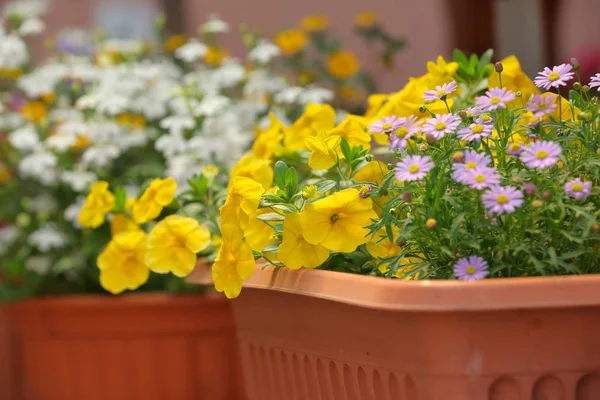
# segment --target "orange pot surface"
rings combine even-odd
[[[165,294],[132,294],[117,297],[101,296],[78,296],[34,299],[11,305],[9,312],[9,322],[17,342],[17,355],[20,367],[24,399],[41,400],[193,400],[197,399],[224,400],[240,400],[244,398],[240,375],[238,355],[230,303],[216,295],[184,296],[172,296]]]
[[[233,301],[248,393],[251,400],[313,399],[324,400],[600,400],[600,276],[494,279],[476,282],[442,281],[402,281],[325,271],[276,269],[269,267],[263,270],[259,268],[247,282],[241,296]],[[199,272],[190,281],[206,281],[206,277]]]

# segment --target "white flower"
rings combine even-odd
[[[225,108],[229,106],[230,102],[229,98],[224,96],[216,95],[214,96],[208,96],[204,98],[201,102],[194,110],[194,115],[212,116],[216,114]]]
[[[335,124],[337,125],[344,121],[347,115],[349,115],[350,114],[346,111],[341,109],[337,109],[335,110],[336,114],[336,120]]]
[[[31,124],[16,130],[9,134],[8,140],[12,147],[22,152],[30,152],[40,148],[40,141],[39,136],[35,129]]]
[[[175,57],[189,63],[192,63],[205,56],[208,50],[208,47],[202,43],[192,39],[187,43],[179,48],[175,52]]]
[[[51,257],[39,255],[34,256],[30,256],[26,259],[25,264],[25,268],[30,271],[35,272],[42,276],[47,275],[51,268],[52,264]]]
[[[39,34],[45,30],[45,25],[43,21],[36,17],[27,19],[23,22],[19,28],[19,32],[22,36],[35,35]]]
[[[197,157],[190,154],[180,154],[167,158],[167,166],[166,175],[172,177],[177,182],[178,189],[184,185],[195,174],[201,173],[202,165],[200,161],[198,161]]]
[[[271,93],[276,93],[287,87],[285,80],[282,77],[270,74],[266,70],[258,69],[250,72],[248,75],[246,84],[244,86],[244,95],[248,97],[253,97],[263,102],[266,94]]]
[[[58,208],[58,203],[55,197],[47,193],[42,193],[31,199],[27,203],[27,210],[36,213],[50,213],[56,211]]]
[[[175,115],[164,118],[160,123],[160,127],[169,130],[170,135],[177,135],[182,136],[185,130],[194,128],[196,124],[195,120],[191,116],[187,115]]]
[[[148,142],[148,137],[144,130],[134,130],[136,131],[126,132],[120,135],[115,138],[114,143],[123,151],[133,147],[140,147],[144,145]]]
[[[3,13],[5,17],[13,16],[17,16],[25,19],[35,17],[39,17],[45,13],[47,9],[47,1],[43,0],[15,0],[5,5]]]
[[[56,168],[58,164],[58,159],[52,152],[42,151],[25,156],[20,162],[18,168],[23,177],[28,177],[38,179],[41,183],[46,184],[54,183],[57,177]]]
[[[72,189],[76,192],[83,192],[88,190],[91,184],[97,181],[97,177],[95,173],[86,171],[63,171],[60,175],[60,180],[70,185]]]
[[[293,86],[282,90],[274,96],[274,101],[278,103],[289,104],[294,104],[298,102],[301,95],[305,89],[301,87]]]
[[[299,102],[304,105],[311,103],[323,104],[329,102],[334,99],[334,94],[331,90],[323,88],[314,87],[310,87],[305,90],[300,96]]]
[[[34,98],[49,93],[54,92],[56,86],[60,80],[64,79],[67,73],[67,66],[59,63],[49,63],[39,67],[30,73],[19,78],[18,85],[27,95],[29,97]]]
[[[83,165],[92,167],[96,167],[101,168],[106,166],[113,160],[119,156],[120,152],[117,146],[109,144],[104,145],[94,146],[89,148],[83,153],[82,158]]]
[[[246,72],[245,68],[238,62],[234,60],[230,60],[222,65],[221,67],[212,71],[213,75],[212,78],[217,86],[221,88],[229,88],[237,85],[245,78]]]
[[[61,153],[66,151],[77,143],[77,138],[75,135],[61,134],[55,134],[48,137],[45,142],[48,148],[54,151]]]
[[[186,149],[187,142],[181,135],[177,134],[168,134],[160,137],[155,143],[155,149],[161,152],[165,157],[169,158],[177,154],[183,153]]]
[[[26,45],[22,39],[15,35],[11,35],[5,36],[0,34],[0,69],[4,68],[9,69],[18,69],[29,61],[29,55]]]
[[[78,197],[76,201],[70,205],[65,209],[64,216],[65,220],[71,222],[75,228],[81,228],[81,227],[78,221],[78,217],[85,202],[85,197],[81,196],[83,197]]]
[[[88,129],[88,133],[90,140],[94,143],[109,143],[114,141],[119,135],[123,134],[121,127],[116,123],[112,121],[101,121],[95,121],[89,124]]]
[[[281,51],[279,47],[268,40],[262,39],[248,54],[248,60],[262,64],[269,63],[272,59],[280,55]]]
[[[7,226],[0,226],[0,254],[4,254],[10,245],[15,241],[19,234],[19,230],[13,225],[9,225]]]
[[[210,15],[208,21],[201,25],[201,31],[209,33],[223,33],[229,31],[229,25],[224,21],[220,19],[215,15]]]
[[[28,244],[35,247],[42,252],[47,252],[53,249],[58,249],[66,247],[66,240],[62,233],[53,224],[47,223],[30,234],[28,238]]]

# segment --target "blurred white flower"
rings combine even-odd
[[[349,113],[344,110],[340,109],[336,109],[336,120],[335,124],[337,125],[344,121],[347,115],[349,115]]]
[[[63,171],[60,175],[60,180],[70,185],[72,189],[76,192],[84,192],[88,190],[91,184],[97,181],[97,177],[95,173],[92,172],[79,170],[80,171]]]
[[[30,256],[26,259],[25,264],[25,268],[30,271],[35,272],[42,276],[47,275],[51,268],[52,264],[51,257],[39,255],[34,256]]]
[[[45,13],[47,9],[48,5],[46,0],[17,0],[7,3],[4,7],[3,13],[5,17],[13,16],[17,16],[23,19],[26,19],[35,17],[39,17]]]
[[[224,109],[229,106],[230,102],[229,98],[221,95],[217,95],[215,96],[208,96],[202,99],[200,103],[194,110],[194,115],[212,116],[218,113]]]
[[[55,182],[57,177],[56,168],[58,164],[58,159],[53,153],[46,151],[40,151],[26,156],[20,161],[18,167],[20,172],[23,177],[35,178],[44,184],[51,184]]]
[[[268,64],[272,59],[280,55],[281,51],[279,47],[268,40],[262,39],[248,54],[248,60],[255,62],[262,64]]]
[[[177,135],[182,136],[185,130],[192,129],[194,128],[196,124],[195,119],[188,115],[174,115],[164,118],[160,123],[160,127],[164,129],[168,130],[171,135]]]
[[[48,193],[42,193],[30,199],[27,203],[27,210],[37,213],[48,213],[56,211],[58,208],[58,204],[57,200],[53,196]]]
[[[33,125],[28,125],[16,130],[9,134],[8,140],[11,146],[16,149],[22,152],[29,152],[34,151],[40,148],[40,141],[39,136]]]
[[[0,69],[17,69],[26,64],[29,60],[29,54],[25,42],[19,37],[15,35],[4,35],[0,34]]]
[[[323,104],[331,101],[334,97],[334,93],[330,90],[325,88],[313,87],[308,87],[300,96],[299,102],[304,105],[311,103]]]
[[[25,92],[28,97],[33,98],[39,97],[45,94],[54,92],[55,88],[59,81],[63,79],[67,73],[67,66],[59,63],[48,63],[36,69],[30,73],[19,78],[18,82],[18,86]]]
[[[257,69],[252,71],[248,75],[247,80],[244,86],[244,95],[248,97],[252,97],[264,102],[264,98],[267,94],[279,92],[288,86],[285,81],[281,76],[275,76],[263,69]]]
[[[196,40],[192,39],[187,43],[179,48],[175,52],[175,57],[184,61],[190,63],[194,62],[205,56],[209,48],[204,44]]]
[[[187,143],[185,139],[179,134],[173,134],[172,133],[165,135],[161,136],[155,143],[155,149],[161,152],[165,157],[169,158],[177,154],[183,153],[186,149]]]
[[[212,78],[216,84],[220,88],[229,88],[238,85],[244,79],[246,75],[246,71],[243,65],[235,60],[229,60],[220,67],[212,71]]]
[[[53,249],[59,249],[66,246],[66,240],[62,233],[51,223],[48,223],[43,225],[28,236],[28,244],[35,247],[42,252],[47,252]]]
[[[198,157],[187,153],[185,154],[178,154],[168,158],[167,161],[167,166],[166,175],[172,177],[176,182],[179,190],[180,189],[185,186],[188,180],[195,174],[201,173],[202,169],[201,164],[198,159]]]
[[[215,15],[210,15],[208,21],[201,25],[201,31],[209,33],[223,33],[229,31],[229,24],[224,21],[220,19]]]
[[[64,214],[64,219],[72,223],[75,228],[81,228],[80,223],[79,225],[78,219],[80,212],[85,202],[85,197],[82,196],[77,198],[77,200],[66,208]]]
[[[16,226],[12,225],[5,226],[0,226],[0,255],[7,251],[8,247],[15,241],[19,234],[19,231]]]
[[[82,156],[83,165],[93,168],[95,167],[100,168],[107,166],[110,162],[119,156],[120,152],[117,146],[110,144],[100,145],[91,147],[85,150]]]
[[[35,35],[39,34],[45,30],[45,23],[38,18],[29,18],[24,21],[19,28],[19,32],[21,36]]]
[[[123,134],[116,137],[113,143],[118,146],[121,151],[124,151],[130,148],[135,147],[140,147],[144,145],[148,142],[148,137],[144,130],[135,130],[137,131],[126,132]]]
[[[64,133],[60,134],[57,133],[48,137],[45,142],[47,147],[52,150],[60,153],[64,152],[68,150],[77,143],[77,136],[69,134]]]

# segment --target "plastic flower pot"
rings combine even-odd
[[[16,363],[14,357],[14,348],[10,333],[7,319],[6,306],[0,306],[0,398],[11,400],[18,398],[16,372]]]
[[[317,270],[268,269],[260,269],[247,281],[240,297],[232,301],[249,399],[255,400],[600,400],[600,347],[597,342],[600,329],[600,276],[497,279],[474,282],[444,281],[403,281]],[[190,282],[206,282],[206,274],[199,271]]]
[[[215,295],[175,296],[164,294],[134,294],[117,297],[105,296],[79,296],[33,299],[11,305],[8,320],[14,336],[23,395],[18,399],[47,400],[128,400],[137,399],[152,400],[177,399],[244,400],[231,307],[227,300]]]

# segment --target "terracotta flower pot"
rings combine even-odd
[[[8,324],[6,308],[3,304],[0,308],[0,398],[10,400],[18,398],[16,371],[16,363],[14,357],[14,343],[12,342]]]
[[[248,392],[252,400],[600,400],[600,276],[499,279],[469,283],[454,281],[402,281],[317,270],[275,270],[271,267],[264,270],[258,269],[233,305]],[[205,280],[201,273],[190,280],[198,282]]]
[[[225,299],[215,295],[183,296],[170,296],[166,294],[132,295],[118,297],[102,296],[79,296],[35,299],[11,305],[9,312],[9,322],[13,330],[20,369],[22,397],[27,400],[92,400],[177,399],[240,400],[244,398],[241,382],[237,347],[230,304]]]

